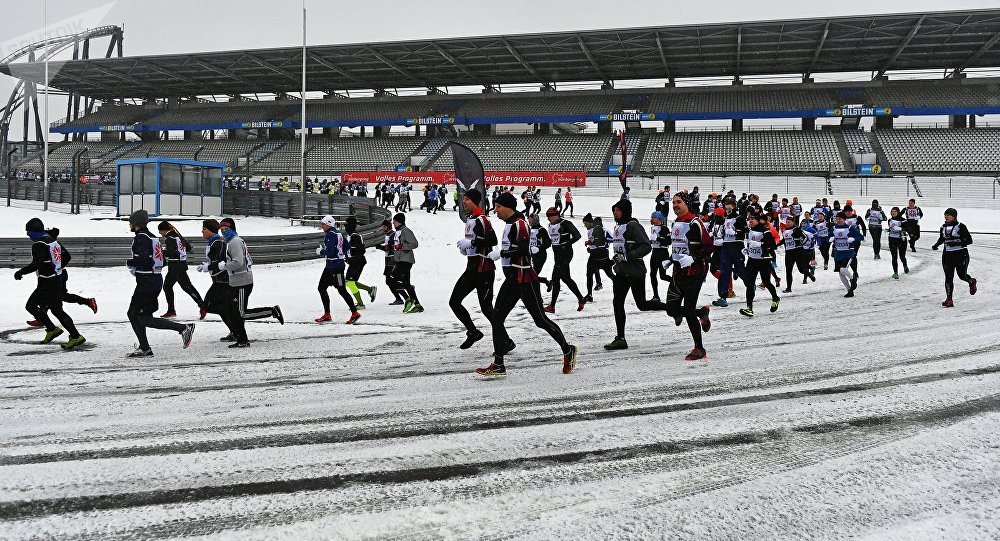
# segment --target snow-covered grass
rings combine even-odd
[[[858,297],[845,300],[838,277],[830,271],[782,296],[780,311],[746,319],[736,312],[746,292],[740,289],[730,308],[712,310],[713,328],[705,337],[709,361],[680,361],[691,346],[687,331],[661,313],[641,313],[627,303],[629,350],[609,353],[601,347],[615,336],[609,283],[581,313],[564,289],[554,319],[581,351],[576,373],[561,375],[558,348],[518,307],[507,323],[518,346],[508,361],[508,378],[482,382],[471,371],[488,363],[493,341],[488,337],[465,352],[457,348],[465,333],[448,307],[448,296],[465,262],[454,245],[463,228],[454,213],[411,212],[406,219],[419,238],[413,279],[426,313],[402,315],[383,287],[356,327],[341,324],[348,314],[339,296],[331,294],[336,323],[320,326],[311,321],[321,310],[316,288],[322,261],[256,267],[251,305],[281,304],[287,323],[249,322],[252,348],[235,352],[216,340],[225,330],[216,317],[197,323],[194,302],[177,290],[179,319],[199,324],[189,350],[170,332],[149,330],[155,357],[137,362],[123,358],[135,341],[125,317],[133,280],[124,269],[71,268],[70,291],[98,298],[100,312],[68,306],[90,344],[78,352],[38,345],[39,331],[25,329],[22,304],[34,283],[0,275],[4,293],[0,315],[0,538],[151,538],[201,536],[218,539],[440,538],[451,539],[743,539],[750,538],[991,539],[1000,536],[994,510],[1000,498],[996,450],[1000,443],[1000,330],[996,324],[997,281],[993,276],[1000,238],[976,236],[970,272],[980,280],[975,298],[958,282],[955,309],[944,309],[940,257],[925,234],[900,281],[892,281],[888,253],[875,262],[868,244],[862,249]],[[576,224],[586,211],[609,217],[611,198],[577,195]],[[998,219],[960,208],[972,231],[1000,231]],[[363,282],[383,286],[381,254],[371,251]],[[582,245],[573,263],[574,278],[585,287]],[[0,208],[2,224],[14,219],[18,236],[25,217]],[[487,326],[472,296],[465,302],[483,331]],[[707,304],[714,296],[715,280],[709,277],[700,299]],[[636,200],[636,215],[644,221],[653,203]],[[939,209],[926,209],[925,230],[935,227]],[[195,285],[205,292],[208,278],[192,272]],[[57,214],[47,221],[71,234]]]

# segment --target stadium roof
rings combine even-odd
[[[307,90],[325,91],[562,82],[848,72],[942,69],[961,71],[970,68],[1000,66],[1000,10],[995,9],[674,26],[316,46],[307,47]],[[98,98],[151,98],[209,95],[298,92],[301,87],[301,47],[281,48],[51,62],[52,87]],[[44,80],[42,63],[0,65],[0,72],[40,83]]]

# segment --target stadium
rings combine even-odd
[[[33,280],[2,279],[9,296],[0,315],[4,410],[11,416],[0,425],[0,537],[9,538],[682,539],[788,538],[995,539],[1000,366],[994,273],[1000,242],[1000,8],[628,27],[129,56],[124,26],[106,25],[21,44],[0,60],[0,74],[14,82],[0,115],[1,268],[19,269],[35,255],[22,223],[40,217],[74,258],[69,293],[85,289],[102,303],[76,318],[87,343],[74,351],[42,350],[20,303],[31,309]],[[568,291],[556,311],[559,284],[542,316],[515,308],[508,321],[510,376],[490,384],[472,376],[477,365],[504,356],[490,309],[464,299],[488,339],[467,349],[452,289],[467,263],[457,213],[467,199],[455,188],[462,165],[455,142],[479,157],[493,207],[511,193],[527,205],[540,189],[542,223],[576,196],[574,216],[603,217],[610,244],[623,202],[643,228],[691,201],[687,193],[776,196],[865,208],[913,203],[926,214],[903,274],[864,237],[855,249],[861,262],[843,300],[841,265],[812,262],[812,281],[795,275],[786,249],[781,309],[753,279],[734,294],[758,299],[757,315],[726,307],[724,284],[692,352],[682,320],[627,302],[630,350],[610,349],[619,285],[590,268],[588,248],[564,268],[598,282],[578,303]],[[233,336],[229,320],[178,294],[181,319],[192,320],[182,352],[171,333],[151,333],[145,359],[121,358],[135,327],[131,281],[121,263],[137,256],[130,234],[138,210],[197,239],[189,257],[206,262],[186,285],[215,288],[211,250],[228,218],[256,262],[255,303],[274,303],[250,328],[253,341]],[[328,296],[319,319],[315,281],[332,253],[325,237],[352,218],[369,252],[365,281],[373,284],[367,311],[355,286],[348,326],[331,324]],[[968,258],[942,308],[940,254],[929,250],[948,211],[976,236]],[[411,230],[420,241],[403,315],[385,296],[395,294],[390,247],[393,228]],[[392,205],[379,202],[388,187],[424,189],[425,205]],[[546,316],[575,344],[560,375]],[[715,299],[717,276],[707,279],[699,306]],[[443,189],[432,215],[425,190]],[[249,349],[221,349],[216,333]],[[42,113],[43,88],[59,114]],[[188,211],[185,194],[198,196],[198,209]],[[508,235],[498,214],[490,227]]]

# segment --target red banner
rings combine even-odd
[[[515,186],[556,187],[582,187],[586,185],[586,173],[582,171],[496,171],[486,173],[486,185]],[[341,180],[345,182],[392,183],[408,182],[412,184],[423,184],[432,182],[436,184],[455,184],[456,180],[453,172],[443,171],[431,172],[346,172],[341,174]]]

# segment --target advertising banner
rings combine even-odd
[[[880,164],[861,164],[857,166],[857,170],[858,174],[863,175],[867,175],[874,176],[881,175],[885,174],[885,168]]]
[[[485,173],[485,181],[487,185],[553,187],[581,187],[586,185],[586,173],[582,171],[496,171]],[[433,171],[429,172],[345,172],[340,175],[343,182],[392,183],[407,182],[417,184],[429,183],[442,184],[456,184],[456,177],[453,172],[443,171]]]

